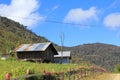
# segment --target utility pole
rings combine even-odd
[[[61,42],[61,60],[60,64],[62,64],[63,58],[63,52],[64,40],[64,33],[61,32],[60,36]]]

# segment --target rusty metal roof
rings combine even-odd
[[[58,55],[54,55],[54,57],[71,57],[70,51],[66,51],[60,52],[59,50]],[[63,53],[63,54],[62,55],[62,53]]]
[[[45,42],[47,43],[42,43],[28,44],[23,44],[19,46],[14,50],[15,52],[28,51],[45,51],[47,47],[52,43],[49,42]]]

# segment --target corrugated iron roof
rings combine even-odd
[[[54,57],[70,57],[70,51],[64,51],[62,52],[58,52],[58,55],[54,55]],[[63,54],[62,55],[62,53],[63,53]]]
[[[49,42],[45,42],[47,43],[42,43],[28,44],[23,44],[19,46],[15,49],[15,52],[28,51],[45,51],[47,47],[52,43]]]

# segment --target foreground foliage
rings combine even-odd
[[[116,73],[120,73],[120,64],[119,64],[115,66],[114,71]]]
[[[53,68],[55,72],[65,71],[63,72],[67,71],[68,68],[74,69],[81,66],[77,65],[69,64],[56,64],[48,63],[50,64],[40,63],[42,64],[37,63],[25,62],[10,60],[12,61],[1,61],[0,59],[0,74],[1,72],[0,76],[0,80],[4,80],[5,76],[6,73],[9,72],[13,78],[19,76],[27,75],[26,74],[26,70],[29,69],[30,69],[31,73],[40,73],[44,71],[45,70],[48,72],[53,70]],[[86,67],[85,65],[84,67]]]

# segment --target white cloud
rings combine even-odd
[[[70,10],[66,16],[65,17],[64,22],[70,23],[81,24],[88,23],[92,21],[97,21],[98,20],[97,15],[97,11],[95,7],[92,7],[87,10],[84,10],[81,8],[74,9]]]
[[[30,27],[28,28],[33,27],[34,27],[34,24],[35,26],[37,22],[38,24],[38,21],[42,20],[45,18],[41,16],[37,11],[39,7],[39,4],[37,0],[11,0],[11,1],[10,5],[4,4],[0,4],[0,15],[6,17],[7,17],[18,22],[19,22],[24,25]]]
[[[104,25],[109,28],[114,29],[118,28],[119,26],[120,28],[120,13],[111,13],[113,14],[109,14],[109,15],[105,17],[104,21]]]

